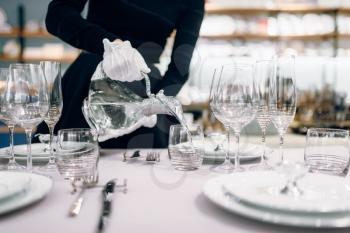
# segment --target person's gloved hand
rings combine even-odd
[[[148,67],[144,59],[140,53],[135,49],[131,45],[129,41],[124,41],[118,40],[111,42],[107,39],[103,39],[104,48],[104,52],[102,66],[104,71],[109,78],[116,80],[130,82],[140,80],[144,78],[143,73],[148,73],[151,71]]]

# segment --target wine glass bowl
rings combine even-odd
[[[4,99],[8,113],[10,117],[11,121],[23,128],[25,131],[27,139],[27,170],[31,172],[32,170],[31,143],[32,131],[43,119],[48,110],[48,99],[47,86],[41,65],[31,64],[11,64],[9,69],[10,73]]]
[[[296,91],[295,70],[295,57],[290,55],[284,55],[275,58],[274,65],[275,74],[273,76],[270,83],[269,104],[269,108],[271,120],[278,132],[280,139],[280,148],[279,159],[281,162],[284,160],[283,151],[284,137],[286,133],[289,126],[295,117],[297,101]]]
[[[9,130],[9,136],[10,152],[9,150],[10,157],[9,162],[6,167],[7,170],[21,170],[22,168],[23,167],[16,163],[14,155],[14,131],[15,125],[13,121],[10,118],[4,98],[7,87],[9,75],[9,69],[7,68],[0,68],[0,121],[6,125],[8,125],[7,126]]]
[[[239,155],[239,139],[241,130],[255,118],[256,110],[256,90],[253,73],[254,71],[254,65],[249,63],[236,62],[232,64],[225,65],[215,70],[211,88],[210,101],[210,106],[214,115],[226,128],[228,140],[227,152],[226,153],[225,162],[217,168],[226,171],[241,171],[244,169],[240,166]],[[234,131],[237,146],[235,156],[235,167],[233,167],[230,161],[230,128]]]
[[[263,170],[270,169],[270,166],[266,163],[265,159],[266,149],[266,134],[267,128],[271,121],[271,115],[269,101],[270,85],[275,73],[274,70],[274,64],[273,60],[258,60],[255,65],[254,76],[256,84],[257,94],[257,108],[256,119],[258,123],[262,133],[263,152],[261,155],[261,159],[260,164],[252,167],[252,169],[257,170],[261,169]]]
[[[63,106],[63,100],[61,86],[61,66],[59,62],[43,61],[39,64],[42,66],[48,87],[49,109],[47,113],[44,117],[44,120],[47,125],[49,129],[49,144],[50,156],[49,163],[44,167],[41,170],[48,172],[53,172],[58,171],[55,162],[55,158],[52,144],[54,136],[54,130],[55,126],[59,120],[62,112]]]

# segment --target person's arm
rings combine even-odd
[[[89,52],[98,54],[102,55],[104,51],[102,40],[107,37],[110,41],[114,41],[118,37],[99,26],[95,24],[89,22],[81,16],[81,12],[82,12],[87,1],[88,0],[54,0],[49,3],[46,19],[46,25],[48,32],[58,37],[69,44],[75,47]]]
[[[176,26],[176,35],[175,39],[172,53],[171,62],[166,73],[161,81],[157,83],[155,90],[156,93],[162,88],[167,96],[176,96],[188,78],[189,68],[193,53],[199,34],[200,27],[203,19],[204,13],[204,0],[191,0],[191,3],[186,11],[177,23]]]

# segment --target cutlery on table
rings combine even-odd
[[[98,224],[97,231],[99,233],[103,232],[106,226],[112,210],[112,200],[115,189],[116,188],[123,188],[123,192],[126,193],[127,189],[127,181],[125,178],[122,185],[117,185],[117,183],[118,179],[114,179],[107,182],[102,191],[103,200],[102,203],[102,209]]]
[[[159,162],[160,160],[160,153],[158,152],[148,152],[146,156],[145,162]],[[142,156],[139,149],[133,152],[133,153],[129,158],[130,159],[138,158],[142,157]],[[126,162],[128,158],[127,155],[126,156],[127,152],[125,151],[123,154],[123,162]]]
[[[146,161],[149,162],[159,162],[160,160],[160,153],[158,152],[148,152],[146,157]]]
[[[98,177],[97,175],[94,179],[90,180],[87,182],[83,182],[81,189],[77,196],[72,204],[69,209],[69,215],[70,217],[74,217],[78,215],[80,212],[82,205],[84,201],[84,193],[87,188],[93,188],[97,186],[98,181]],[[76,186],[75,189],[76,191]]]
[[[87,187],[85,184],[84,184],[81,189],[76,198],[72,204],[69,210],[69,216],[73,217],[78,215],[80,212],[81,207],[83,203],[84,199],[83,195]]]
[[[132,156],[128,157],[130,158],[128,159],[137,158],[141,157],[140,150],[137,150],[133,152]],[[127,152],[125,151],[123,154],[123,162],[126,162],[127,160],[127,155],[126,157]]]

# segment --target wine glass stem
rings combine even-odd
[[[265,159],[266,147],[266,129],[263,129],[262,132],[262,140],[263,148],[263,152],[261,156],[261,164],[263,164]]]
[[[283,149],[284,139],[284,134],[280,134],[280,145],[279,143],[280,157],[282,163],[284,160],[284,153]]]
[[[230,163],[230,139],[231,141],[230,134],[230,127],[226,126],[228,127],[224,127],[226,128],[227,136],[227,147],[225,159],[225,163]]]
[[[53,145],[52,147],[54,132],[54,125],[49,125],[48,128],[49,128],[50,138],[49,144],[50,154],[49,164],[55,164],[55,159],[53,151]]]
[[[33,129],[27,129],[25,130],[27,142],[27,166],[26,168],[28,172],[32,172],[32,163],[31,146],[32,130]]]
[[[9,164],[13,164],[15,163],[14,152],[14,128],[15,126],[14,125],[10,125],[8,126],[9,132],[9,136],[10,152],[10,159]]]
[[[235,132],[234,134],[236,141],[236,146],[235,161],[235,167],[237,170],[240,166],[239,153],[239,146],[240,136],[240,132]]]

